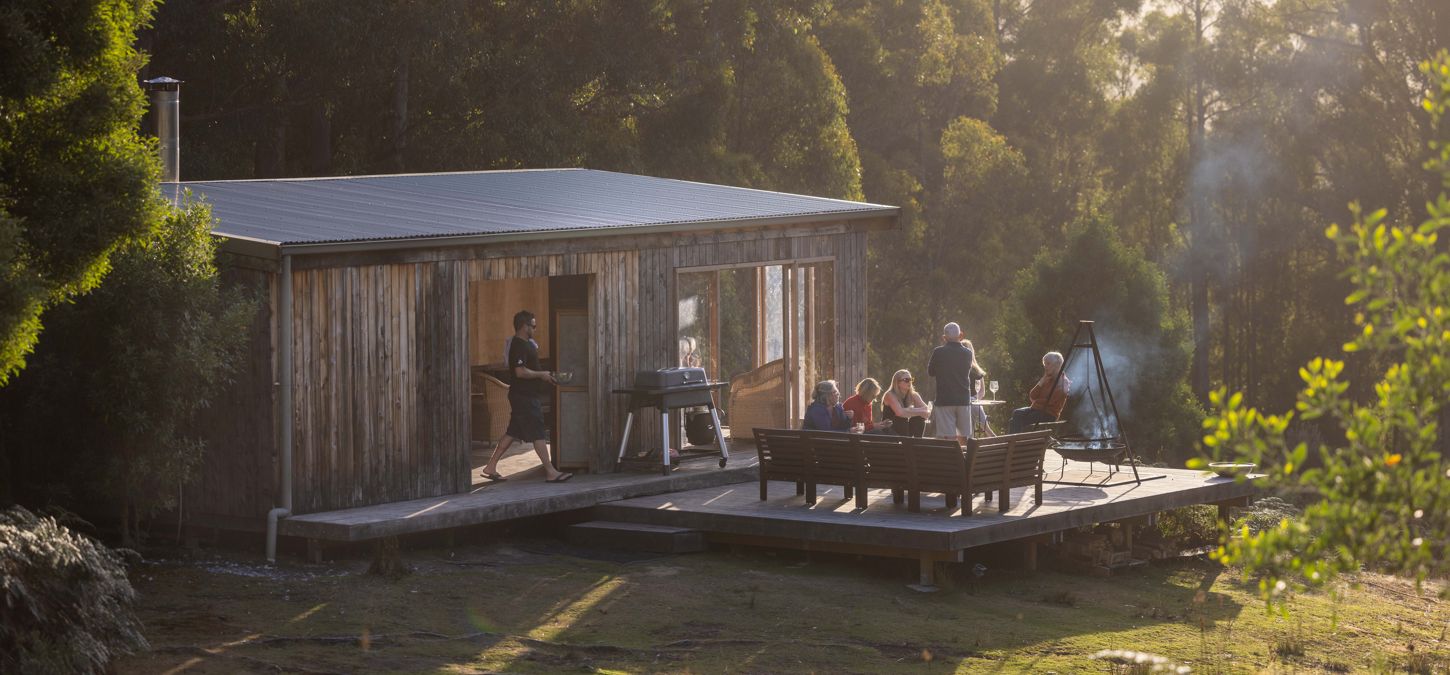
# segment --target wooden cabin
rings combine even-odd
[[[696,363],[730,386],[720,400],[727,429],[788,424],[801,416],[814,381],[833,377],[851,386],[866,373],[866,234],[895,226],[896,207],[593,170],[563,169],[325,178],[166,183],[178,200],[187,192],[211,204],[221,242],[224,279],[262,299],[248,339],[249,358],[225,397],[210,411],[208,460],[187,507],[194,521],[254,530],[279,499],[280,449],[291,422],[293,514],[303,514],[468,491],[473,451],[497,439],[507,418],[504,349],[514,313],[525,308],[537,314],[539,350],[546,368],[577,374],[550,402],[553,458],[562,469],[612,471],[628,401],[610,390],[630,385],[637,370]],[[658,430],[637,424],[633,447],[658,444]]]

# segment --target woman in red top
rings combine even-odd
[[[852,412],[853,423],[864,424],[864,431],[868,433],[883,433],[890,429],[892,423],[889,419],[878,425],[873,422],[873,405],[876,397],[881,391],[880,383],[869,377],[860,381],[856,387],[856,394],[846,399],[842,404],[845,411]]]

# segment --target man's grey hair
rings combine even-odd
[[[954,322],[950,322],[945,325],[943,329],[943,335],[947,338],[953,340],[959,339],[962,333],[960,326]]]
[[[1054,369],[1060,369],[1065,359],[1061,353],[1055,351],[1051,351],[1042,356],[1042,364],[1046,367],[1050,367]]]
[[[833,391],[839,391],[837,383],[833,380],[826,380],[818,383],[815,387],[813,393],[813,401],[825,405],[829,394]]]

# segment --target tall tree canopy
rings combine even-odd
[[[814,2],[568,2],[557,0],[521,3],[253,0],[240,3],[180,3],[163,7],[150,41],[155,54],[153,69],[189,81],[183,133],[196,151],[187,162],[200,177],[254,177],[582,166],[848,197],[860,197],[860,166],[845,121],[846,92],[811,30],[820,10]]]
[[[1094,437],[1093,430],[1125,431],[1136,453],[1149,461],[1183,462],[1189,455],[1202,413],[1187,387],[1190,347],[1186,312],[1171,304],[1166,278],[1137,248],[1125,245],[1112,225],[1094,220],[1076,228],[1058,249],[1045,251],[1030,267],[1020,273],[1005,306],[998,341],[1004,354],[1001,379],[1014,390],[1028,390],[1042,374],[1041,357],[1048,348],[1059,351],[1071,344],[1079,320],[1092,320],[1108,377],[1107,383],[1121,419],[1113,420],[1087,352],[1077,352],[1069,366],[1071,404],[1062,413],[1070,426]]]
[[[1414,66],[1450,40],[1450,11],[1438,0],[1061,0],[810,1],[705,0],[496,2],[371,0],[215,0],[164,5],[147,40],[156,73],[189,80],[183,124],[188,178],[233,178],[580,165],[900,205],[900,228],[870,238],[869,365],[874,374],[921,367],[943,321],[961,321],[991,362],[1016,358],[982,339],[1019,320],[1003,312],[1014,278],[1046,247],[1056,249],[1073,224],[1103,219],[1167,276],[1169,305],[1190,312],[1196,395],[1226,384],[1256,403],[1291,404],[1299,384],[1290,364],[1334,347],[1354,316],[1338,301],[1347,291],[1319,223],[1345,218],[1351,198],[1403,218],[1432,195],[1433,182],[1421,171],[1429,114],[1410,105],[1429,82]]]
[[[43,310],[94,288],[106,273],[109,256],[119,245],[143,235],[156,220],[160,203],[153,197],[159,169],[155,154],[137,132],[145,101],[135,75],[143,60],[134,46],[136,32],[150,19],[152,0],[89,1],[17,0],[0,5],[0,386],[17,374],[39,337]]]

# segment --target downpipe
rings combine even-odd
[[[278,531],[278,521],[291,515],[293,503],[292,497],[293,413],[293,356],[292,281],[291,256],[285,253],[281,257],[281,265],[278,306],[279,362],[280,387],[279,398],[281,474],[281,505],[270,510],[267,515],[266,558],[269,563],[275,563]]]
[[[270,510],[267,515],[266,546],[266,558],[269,563],[275,563],[276,559],[276,546],[277,540],[278,520],[291,515],[290,509],[278,507]]]

